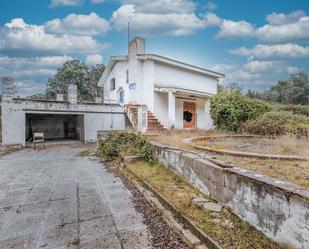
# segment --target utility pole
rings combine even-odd
[[[128,26],[127,31],[128,31],[127,35],[128,37],[127,36],[128,40],[128,45],[130,41],[130,21],[128,21]]]

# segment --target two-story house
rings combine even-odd
[[[217,93],[217,85],[219,78],[225,77],[223,74],[195,66],[158,55],[145,53],[145,40],[137,37],[129,43],[129,50],[127,56],[115,56],[110,59],[98,84],[104,88],[104,101],[111,103],[118,103],[125,106],[134,107],[141,105],[146,106],[148,114],[147,117],[148,131],[156,131],[162,128],[176,129],[191,128],[208,129],[212,128],[212,120],[209,113],[209,97]]]

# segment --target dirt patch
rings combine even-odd
[[[309,157],[309,139],[305,138],[298,138],[294,136],[285,136],[273,138],[261,137],[246,137],[236,136],[234,137],[224,137],[210,138],[203,141],[196,142],[201,146],[204,146],[215,149],[224,150],[229,150],[247,152],[262,153],[267,154],[290,155],[296,155],[305,157]]]
[[[138,212],[142,214],[144,223],[149,231],[152,237],[151,238],[152,247],[158,249],[175,249],[173,248],[182,249],[189,249],[190,247],[182,240],[180,236],[173,231],[164,220],[159,212],[153,207],[149,203],[142,194],[137,188],[128,178],[124,173],[119,170],[119,163],[114,162],[108,166],[109,170],[121,178],[125,186],[131,191],[132,195],[132,200],[135,208]]]

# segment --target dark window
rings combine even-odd
[[[116,86],[115,85],[115,78],[112,78],[110,81],[110,91],[111,91],[115,90]]]
[[[192,113],[188,111],[184,111],[183,114],[183,119],[187,122],[191,122],[192,120],[192,119],[193,114]]]
[[[127,69],[126,71],[126,82],[128,85],[129,81],[129,73]]]

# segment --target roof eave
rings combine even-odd
[[[226,75],[217,72],[206,69],[196,66],[192,65],[179,61],[169,58],[158,55],[152,54],[141,54],[137,56],[139,57],[138,58],[142,60],[151,60],[160,62],[166,64],[192,71],[202,74],[218,78],[224,78],[225,76]]]
[[[105,82],[106,79],[116,63],[116,62],[123,61],[127,61],[127,56],[112,56],[109,61],[100,79],[98,83],[98,86],[103,86]]]

